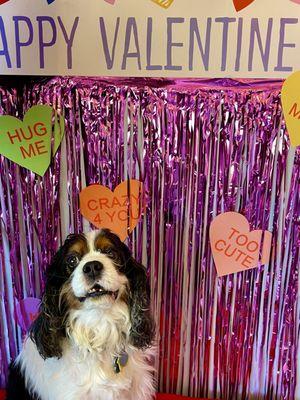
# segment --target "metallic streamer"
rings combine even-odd
[[[158,329],[159,356],[157,362],[160,391],[175,392],[194,396],[230,399],[300,399],[300,363],[299,359],[300,325],[299,269],[300,221],[300,150],[291,149],[282,114],[280,99],[281,82],[271,81],[189,80],[54,78],[27,86],[21,99],[15,90],[1,89],[0,112],[20,116],[33,104],[51,104],[66,117],[66,134],[60,149],[43,179],[0,157],[1,266],[0,270],[1,312],[0,328],[1,368],[1,385],[5,382],[7,365],[21,346],[22,332],[14,320],[15,305],[25,297],[39,297],[43,288],[43,273],[56,249],[68,233],[89,229],[89,224],[82,220],[79,210],[78,194],[87,184],[100,183],[114,189],[123,179],[134,178],[143,180],[148,201],[147,209],[138,226],[127,240],[135,256],[147,264],[152,288],[151,296]],[[272,251],[269,265],[221,278],[217,277],[211,254],[208,233],[209,225],[215,215],[227,211],[242,212],[248,219],[252,228],[273,231]]]

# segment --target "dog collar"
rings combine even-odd
[[[123,368],[127,365],[129,357],[127,353],[127,352],[124,351],[124,352],[119,355],[120,356],[114,357],[113,366],[114,370],[116,374],[120,373]]]

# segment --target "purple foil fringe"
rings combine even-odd
[[[65,138],[47,173],[41,178],[0,156],[0,220],[1,224],[0,263],[0,367],[1,385],[5,385],[8,363],[18,354],[24,333],[16,324],[14,316],[17,302],[27,297],[40,297],[43,287],[43,274],[51,258],[68,233],[89,229],[89,224],[81,218],[78,194],[87,184],[98,183],[114,188],[124,179],[133,178],[143,180],[149,204],[143,218],[128,240],[135,256],[148,267],[152,290],[152,302],[158,328],[159,357],[157,361],[159,390],[195,396],[228,399],[300,399],[300,363],[299,359],[300,311],[299,289],[300,207],[300,150],[291,150],[282,115],[280,99],[281,82],[260,81],[204,80],[197,81],[140,79],[53,78],[49,81],[28,85],[21,96],[15,89],[0,88],[0,113],[22,117],[27,109],[35,104],[51,104],[66,117]],[[274,234],[270,264],[218,279],[211,255],[208,233],[210,221],[218,214],[226,211],[242,212],[248,219],[252,229],[269,229]]]

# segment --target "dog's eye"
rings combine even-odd
[[[76,255],[70,255],[69,257],[68,255],[67,261],[66,259],[67,264],[70,268],[74,268],[78,265],[79,261],[79,257]]]
[[[114,254],[113,250],[110,248],[105,248],[107,249],[98,250],[101,251],[102,254],[105,254],[109,256],[113,256]]]

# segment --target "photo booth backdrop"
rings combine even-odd
[[[165,392],[231,399],[300,399],[299,328],[300,324],[299,275],[300,184],[300,150],[291,148],[283,119],[280,98],[281,82],[216,80],[212,81],[132,80],[115,80],[54,78],[28,85],[22,90],[1,87],[0,112],[21,117],[34,104],[49,104],[65,115],[66,127],[64,141],[43,179],[0,156],[1,267],[0,271],[1,311],[0,328],[1,364],[1,385],[5,385],[7,365],[20,349],[24,332],[15,322],[16,306],[25,297],[40,297],[43,290],[43,275],[51,258],[68,233],[90,229],[79,212],[79,193],[87,184],[100,183],[113,189],[125,178],[141,179],[146,190],[147,208],[138,226],[127,241],[135,257],[147,266],[151,282],[153,310],[156,319],[159,354],[157,360],[159,389]],[[208,231],[213,218],[224,211],[236,211],[246,215],[252,229],[268,229],[273,235],[271,258],[268,265],[218,279],[211,253]]]

